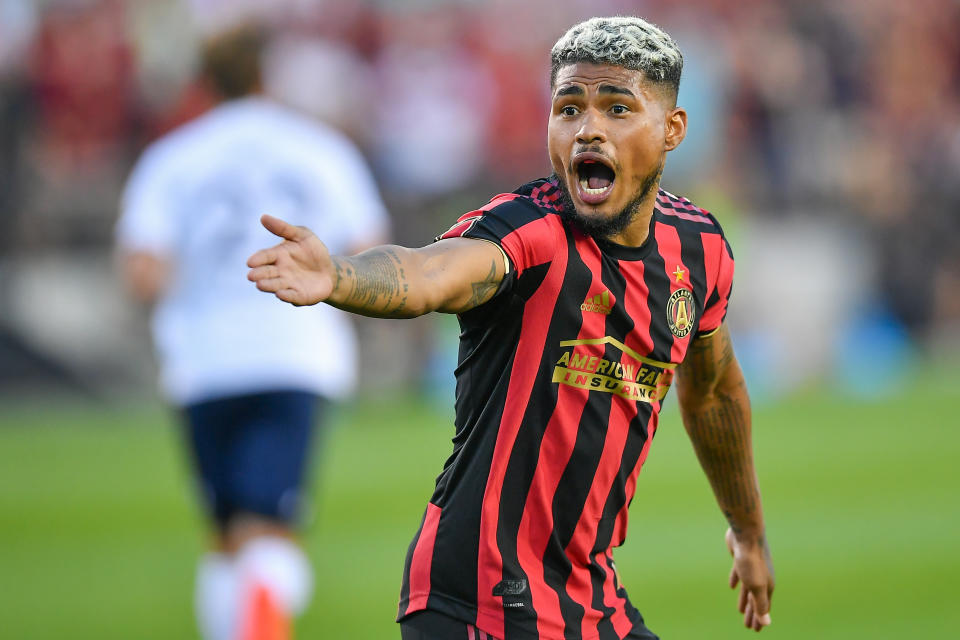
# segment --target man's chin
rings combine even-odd
[[[639,201],[631,201],[619,210],[611,204],[610,198],[594,205],[575,200],[566,181],[555,179],[560,189],[560,202],[562,206],[561,215],[567,220],[586,234],[596,238],[607,238],[624,230],[634,218]]]

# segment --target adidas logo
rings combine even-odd
[[[611,313],[612,307],[610,300],[610,292],[605,290],[601,293],[593,296],[580,305],[581,311],[586,311],[600,313],[607,315]]]

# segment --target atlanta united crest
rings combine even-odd
[[[682,288],[675,291],[668,300],[666,310],[666,314],[669,327],[672,333],[679,338],[683,338],[689,334],[692,329],[696,314],[693,296],[690,290]]]

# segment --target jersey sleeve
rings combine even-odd
[[[726,316],[729,299],[732,289],[734,270],[734,260],[730,246],[722,232],[711,236],[714,240],[708,243],[705,237],[705,249],[709,249],[704,258],[708,258],[707,267],[713,271],[708,274],[708,281],[712,280],[714,284],[709,294],[697,335],[702,336],[708,335],[719,328]]]
[[[131,252],[142,251],[161,255],[173,252],[176,236],[176,221],[174,216],[175,196],[172,190],[164,157],[155,150],[148,150],[133,169],[122,194],[120,206],[120,216],[115,229],[117,244],[120,249]]]
[[[520,274],[527,268],[546,262],[554,255],[558,239],[556,229],[536,206],[527,202],[519,194],[500,194],[483,207],[465,214],[447,231],[436,238],[437,241],[445,239],[462,237],[484,240],[494,243],[502,249],[510,264],[510,270]]]

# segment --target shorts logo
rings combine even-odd
[[[608,316],[612,311],[611,296],[609,290],[604,291],[589,298],[579,306],[582,311],[601,313]]]
[[[689,334],[693,327],[696,313],[693,296],[689,290],[681,288],[674,292],[668,300],[666,308],[666,314],[669,327],[672,333],[679,338],[683,338]]]

